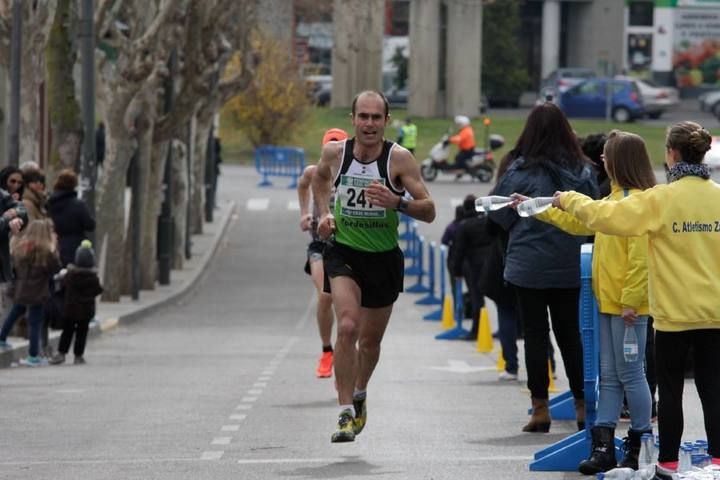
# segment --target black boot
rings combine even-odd
[[[594,475],[601,472],[605,472],[616,467],[616,463],[614,439],[614,429],[609,427],[604,427],[596,426],[591,429],[592,442],[590,458],[581,462],[579,466],[579,470],[582,474],[589,475]]]
[[[626,468],[630,468],[636,470],[638,469],[638,462],[641,445],[641,438],[644,433],[652,433],[652,430],[644,431],[638,431],[630,429],[629,428],[627,437],[624,438],[624,443],[623,447],[624,455],[623,460],[620,462],[619,467]]]

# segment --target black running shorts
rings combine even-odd
[[[368,308],[379,308],[394,304],[403,288],[404,266],[404,256],[399,247],[389,251],[376,253],[359,251],[344,245],[333,242],[329,242],[326,247],[323,258],[325,275],[324,292],[331,292],[329,278],[340,276],[349,276],[358,284],[361,290],[361,306]]]

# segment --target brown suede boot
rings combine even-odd
[[[585,399],[574,399],[576,418],[577,425],[579,432],[585,429]]]
[[[548,399],[542,399],[532,398],[532,406],[533,410],[529,423],[523,427],[522,431],[527,432],[533,432],[546,433],[550,430],[551,420],[548,404]]]

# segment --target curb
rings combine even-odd
[[[90,328],[88,332],[88,338],[92,338],[117,328],[121,324],[127,324],[137,321],[170,304],[174,303],[185,296],[195,288],[198,282],[205,273],[227,231],[231,218],[235,212],[236,204],[233,200],[225,203],[225,210],[221,218],[216,218],[215,222],[206,225],[217,225],[217,229],[213,233],[213,237],[208,247],[201,257],[194,269],[178,288],[172,289],[160,298],[143,304],[136,304],[128,303],[128,311],[91,322]],[[27,355],[29,346],[26,339],[10,349],[0,352],[0,368],[10,367],[12,363]],[[61,330],[50,330],[49,343],[56,349],[60,338]]]

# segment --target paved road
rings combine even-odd
[[[236,200],[238,212],[210,269],[190,296],[138,322],[120,327],[91,341],[87,353],[88,365],[0,370],[0,478],[15,479],[291,479],[546,479],[579,478],[575,473],[529,473],[527,466],[534,452],[574,431],[572,422],[554,422],[550,435],[520,433],[529,401],[521,384],[499,384],[496,379],[496,354],[477,354],[473,343],[434,341],[439,324],[420,320],[429,309],[414,305],[415,295],[401,296],[386,337],[381,361],[369,389],[369,423],[355,443],[334,445],[329,442],[337,411],[332,380],[313,378],[319,343],[314,327],[312,286],[302,272],[305,238],[299,231],[294,191],[285,188],[257,189],[255,174],[248,168],[227,166],[221,179],[222,196]],[[487,185],[439,180],[430,186],[441,213],[436,224],[420,227],[427,239],[437,239],[452,214],[452,203],[468,192],[485,193]],[[687,439],[699,438],[701,423],[695,389],[688,388]],[[567,388],[561,372],[558,387]]]

